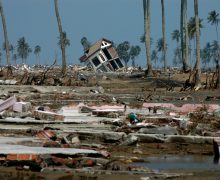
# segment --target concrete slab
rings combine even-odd
[[[55,148],[37,147],[31,147],[20,145],[2,144],[1,143],[0,150],[0,154],[63,154],[68,155],[85,154],[100,154],[98,155],[102,154],[98,152],[99,151],[85,149],[67,148]]]

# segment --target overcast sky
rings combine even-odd
[[[141,46],[142,52],[136,60],[136,63],[144,67],[146,66],[146,61],[144,45],[140,43],[140,36],[144,33],[143,20],[143,13],[142,0],[59,0],[59,8],[63,29],[66,32],[71,44],[66,51],[68,64],[79,64],[79,58],[83,53],[83,49],[80,42],[81,38],[85,36],[90,42],[94,43],[102,37],[106,38],[118,44],[124,41],[129,41],[131,45],[137,45]],[[54,9],[54,0],[3,0],[4,11],[7,23],[8,35],[10,43],[16,45],[18,39],[24,36],[32,49],[37,45],[41,45],[42,51],[40,55],[42,63],[48,64],[53,62],[56,52],[61,63],[61,53],[57,44],[59,34]],[[172,64],[173,53],[176,43],[171,40],[171,34],[174,29],[179,29],[180,9],[180,0],[165,0],[166,30],[168,49],[169,64]],[[199,0],[199,14],[203,21],[204,27],[201,32],[201,48],[208,41],[216,40],[215,28],[207,23],[207,15],[212,10],[220,11],[220,0]],[[151,49],[154,49],[156,40],[162,37],[161,26],[161,7],[160,0],[151,0],[151,33],[154,43]],[[193,0],[188,0],[188,17],[194,16]],[[0,23],[0,48],[4,40],[2,29],[2,25]],[[37,63],[33,54],[27,60],[29,64]]]

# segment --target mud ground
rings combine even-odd
[[[125,78],[121,79],[117,78],[100,79],[96,81],[97,85],[104,89],[104,93],[100,94],[91,94],[90,89],[94,87],[87,84],[79,87],[42,86],[18,85],[0,85],[0,89],[1,95],[7,95],[14,94],[24,100],[29,101],[34,105],[47,105],[54,109],[58,109],[63,106],[69,104],[74,104],[82,101],[94,104],[94,103],[103,104],[127,103],[132,106],[139,107],[144,102],[166,102],[178,104],[191,103],[211,103],[220,104],[220,101],[211,100],[207,100],[207,96],[220,96],[220,91],[216,90],[185,91],[181,92],[180,91],[184,81],[188,77],[183,74],[182,77],[171,78],[171,80],[167,77],[159,79],[133,78]],[[129,175],[125,173],[109,172],[101,173],[92,172],[94,173],[86,173],[75,170],[74,172],[68,171],[58,171],[58,170],[51,174],[46,173],[35,173],[28,171],[20,170],[13,168],[6,168],[0,167],[0,179],[44,179],[92,179],[104,180],[143,179],[148,179],[147,176],[151,179],[183,179],[187,180],[202,179],[219,179],[220,175],[220,171],[212,170],[185,170],[165,171],[168,175],[150,175],[140,173]],[[213,152],[212,145],[203,145],[172,143],[174,144],[162,143],[149,143],[147,144],[138,144],[138,147],[120,147],[115,144],[106,146],[108,151],[111,152],[112,159],[117,158],[118,156],[143,158],[150,155],[171,154],[198,154],[206,156],[212,156]],[[174,86],[174,91],[169,91],[166,89],[171,86]],[[192,97],[183,101],[179,99],[186,96]],[[117,102],[112,102],[112,97],[116,98]]]

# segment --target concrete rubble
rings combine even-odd
[[[77,82],[70,79],[62,80],[58,80],[53,76],[53,83],[39,78],[32,69],[25,66],[19,68],[24,68],[28,73],[23,75],[23,79],[19,83],[27,85],[17,88],[13,84],[4,82],[4,85],[7,84],[7,89],[3,86],[0,96],[0,156],[1,166],[8,167],[18,167],[22,169],[28,169],[32,172],[52,172],[56,169],[63,169],[73,172],[82,172],[86,174],[86,167],[97,173],[106,172],[114,174],[114,172],[132,174],[148,174],[148,177],[159,176],[166,176],[167,174],[155,172],[151,169],[146,167],[134,166],[134,162],[145,162],[143,157],[153,153],[176,153],[213,154],[212,148],[213,140],[220,141],[220,118],[219,113],[220,109],[220,105],[217,98],[214,100],[208,98],[212,103],[191,102],[194,97],[182,94],[175,98],[171,95],[162,97],[163,93],[159,97],[151,91],[143,90],[147,94],[142,93],[138,96],[128,92],[121,92],[120,87],[114,95],[112,86],[103,87],[100,85],[93,85],[98,82],[94,79],[94,84],[88,85],[92,80],[91,76],[86,76],[91,79],[87,82],[79,78],[79,73],[76,78],[79,84],[75,86]],[[140,121],[134,124],[131,123],[129,115],[132,111]],[[207,149],[200,150],[191,148],[192,145],[196,147],[207,146]],[[53,86],[33,86],[40,83]],[[74,67],[79,72],[84,72],[85,68],[82,69]],[[171,152],[169,148],[176,146]],[[43,74],[40,68],[38,74]],[[65,90],[61,85],[66,84]],[[107,81],[108,77],[102,78]]]

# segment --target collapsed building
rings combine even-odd
[[[104,38],[103,38],[99,40],[89,48],[90,49],[85,50],[84,55],[79,59],[81,63],[83,63],[88,67],[92,69],[97,72],[113,72],[124,67],[124,66],[120,59],[116,50],[113,46],[113,43],[110,41]]]

